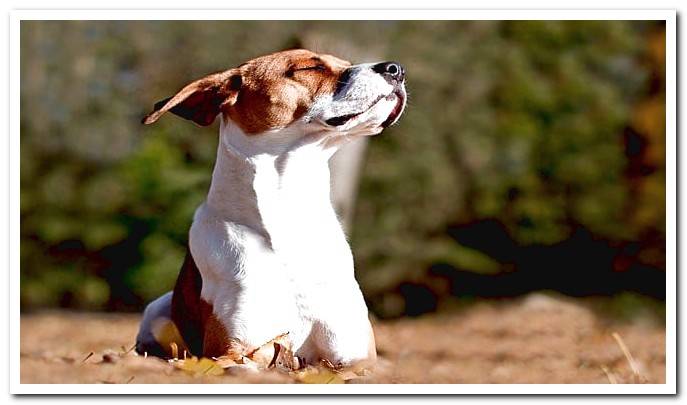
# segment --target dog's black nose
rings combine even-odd
[[[404,78],[405,74],[405,70],[399,63],[391,61],[386,62],[382,62],[372,66],[372,70],[382,75],[387,78],[401,82]]]

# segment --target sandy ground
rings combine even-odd
[[[413,319],[374,322],[379,358],[374,374],[348,383],[611,383],[665,383],[665,327],[653,318],[641,317],[621,323],[598,316],[585,305],[575,301],[536,294],[517,300],[476,304],[455,313],[434,315]],[[284,383],[297,382],[293,377],[275,370],[261,373],[239,372],[234,369],[219,376],[194,374],[157,359],[121,353],[133,347],[139,316],[128,314],[104,314],[60,312],[43,312],[21,315],[21,383]],[[630,355],[624,353],[621,346],[613,336],[615,331]],[[628,358],[634,358],[634,372]]]

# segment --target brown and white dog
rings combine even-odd
[[[151,303],[146,308],[137,339],[137,351],[165,356],[166,351],[156,339],[155,324],[160,320],[171,320],[184,341],[178,343],[196,355],[210,357],[225,355],[237,341],[246,347],[256,347],[286,332],[296,355],[308,364],[316,364],[324,359],[335,365],[369,367],[377,359],[374,338],[363,296],[355,279],[352,254],[330,200],[330,177],[328,161],[340,146],[357,137],[377,134],[398,120],[405,106],[404,68],[396,62],[353,64],[335,57],[304,50],[289,50],[257,58],[232,69],[207,76],[187,85],[172,97],[157,103],[143,123],[152,124],[168,111],[203,126],[211,125],[219,114],[220,120],[220,140],[211,184],[206,201],[196,210],[189,234],[189,250],[174,289]]]

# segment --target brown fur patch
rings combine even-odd
[[[173,96],[155,104],[154,110],[143,119],[143,124],[151,124],[158,120],[162,114],[168,111],[195,122],[200,125],[210,125],[220,112],[232,120],[247,134],[257,134],[269,130],[284,128],[299,118],[307,111],[318,96],[333,93],[342,74],[350,63],[330,55],[322,55],[303,49],[283,51],[260,57],[245,63],[236,68],[210,75],[190,83]]]
[[[204,126],[212,124],[224,105],[233,103],[236,99],[240,82],[236,85],[238,76],[233,73],[236,72],[232,69],[227,71],[212,74],[189,84],[172,96],[155,104],[153,112],[147,115],[141,122],[147,125],[156,122],[165,112],[169,111],[179,116],[193,121],[199,125]]]
[[[258,58],[248,62],[240,68],[243,84],[235,103],[227,107],[224,111],[243,131],[249,134],[261,133],[267,130],[286,127],[305,113],[319,95],[332,94],[335,90],[340,76],[350,63],[328,55],[318,55],[308,50],[291,50],[277,53]]]
[[[201,304],[200,294],[202,286],[202,279],[199,271],[191,255],[190,249],[188,249],[187,254],[177,279],[173,293],[172,300],[172,320],[175,324],[191,353],[195,355],[202,354],[203,350],[204,329],[203,320],[204,316]]]
[[[212,305],[201,299],[200,301],[202,311],[204,314],[204,323],[203,346],[202,354],[206,357],[217,357],[225,355],[235,348],[224,326],[214,313]]]
[[[231,347],[231,340],[225,328],[213,312],[213,306],[201,298],[202,278],[189,249],[175,285],[172,300],[172,320],[175,324],[191,354],[198,356],[215,357],[224,355]]]

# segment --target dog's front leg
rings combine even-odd
[[[294,335],[299,323],[291,287],[282,263],[274,253],[265,237],[251,228],[233,223],[209,218],[202,210],[191,228],[191,249],[197,261],[202,280],[201,300],[208,304],[205,319],[204,354],[216,356],[226,354],[220,352],[238,343],[248,349],[255,348],[284,333]]]
[[[357,372],[364,370],[371,370],[376,362],[376,348],[373,330],[368,317],[368,312],[357,284],[348,289],[339,285],[337,289],[341,296],[352,297],[344,301],[332,300],[333,293],[328,301],[318,308],[317,320],[313,322],[311,332],[306,340],[297,352],[297,356],[304,358],[307,364],[318,365],[331,365],[337,368],[343,368]]]

